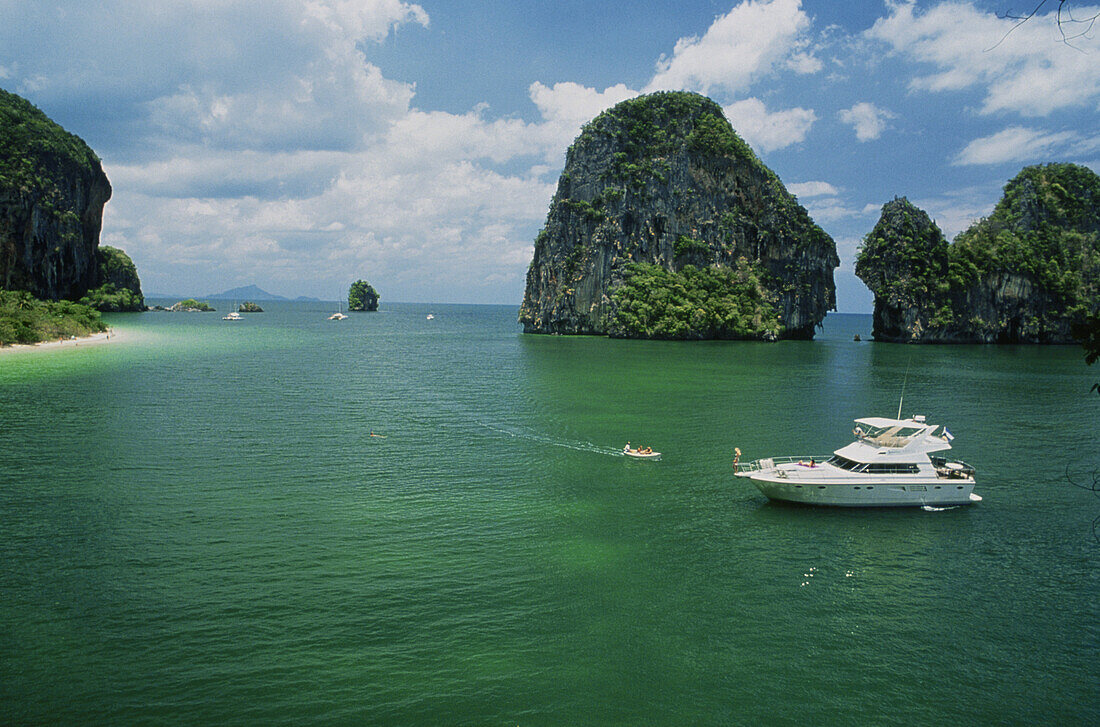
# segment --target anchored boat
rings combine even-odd
[[[950,449],[953,437],[946,427],[927,423],[924,416],[917,415],[907,420],[872,417],[855,420],[854,441],[826,456],[776,457],[734,464],[736,476],[750,478],[758,489],[770,499],[820,505],[847,506],[935,506],[968,504],[981,501],[981,497],[973,492],[975,469],[966,463],[933,454]]]

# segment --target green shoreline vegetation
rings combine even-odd
[[[658,265],[631,263],[622,285],[612,294],[617,307],[612,336],[659,339],[747,339],[763,337],[771,341],[779,336],[783,329],[773,303],[761,282],[763,274],[759,267],[743,257],[736,262],[736,268],[684,266],[679,272],[672,272]]]
[[[108,330],[99,312],[86,305],[69,301],[40,301],[24,291],[0,291],[0,347],[15,344],[32,344],[52,340],[87,336]]]

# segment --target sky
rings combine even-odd
[[[1025,24],[1010,17],[1032,10],[1040,0],[937,1],[687,0],[664,3],[623,1],[429,0],[0,0],[0,88],[22,95],[96,150],[115,191],[105,210],[101,243],[121,248],[135,261],[145,293],[204,295],[251,283],[278,295],[341,299],[354,279],[368,279],[386,301],[520,304],[537,231],[543,226],[567,149],[584,123],[619,101],[656,90],[691,90],[721,103],[732,125],[836,242],[842,265],[835,271],[839,312],[871,312],[874,298],[852,272],[857,249],[887,201],[903,195],[928,212],[950,238],[993,210],[1005,183],[1029,163],[1075,162],[1100,172],[1100,23],[1077,22],[1100,14],[1100,6],[1069,1],[1058,25],[1052,0]]]

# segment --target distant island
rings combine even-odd
[[[204,301],[198,301],[194,299],[187,299],[178,302],[165,310],[173,312],[214,312],[217,310]]]
[[[260,313],[264,312],[262,307],[251,301],[247,301],[239,305],[238,312],[241,313]]]
[[[1100,312],[1100,177],[1087,167],[1071,164],[1050,164],[1026,167],[1004,186],[1004,195],[991,214],[961,233],[950,244],[930,217],[903,197],[884,204],[877,226],[865,237],[857,258],[855,272],[875,294],[873,332],[876,341],[942,343],[1068,343],[1085,338],[1086,327]]]
[[[703,95],[684,92],[659,92],[624,101],[588,122],[570,148],[544,226],[536,237],[519,318],[526,333],[610,335],[614,337],[658,339],[808,339],[835,304],[834,269],[840,264],[834,242],[735,132],[718,104]]]
[[[350,311],[366,311],[368,312],[377,311],[379,303],[380,297],[376,290],[366,280],[356,280],[350,287],[348,297],[348,307]]]

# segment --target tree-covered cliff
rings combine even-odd
[[[95,154],[80,138],[64,130],[26,100],[0,89],[0,288],[26,290],[43,299],[78,299],[97,283],[97,249],[104,205],[111,195],[111,187]]]
[[[520,316],[525,332],[609,335],[648,338],[809,338],[836,300],[832,273],[838,262],[835,245],[732,129],[719,106],[707,97],[685,92],[659,92],[623,102],[588,123],[570,148],[544,228],[537,237]]]
[[[1087,168],[1070,163],[1026,167],[1004,187],[1004,195],[992,214],[958,235],[950,246],[928,216],[903,199],[887,203],[875,228],[866,236],[857,258],[856,273],[875,294],[874,333],[876,340],[926,342],[1068,343],[1074,340],[1073,329],[1089,316],[1100,312],[1100,177]]]
[[[377,311],[380,297],[375,289],[367,281],[359,279],[350,285],[348,297],[348,306],[350,311],[365,311],[370,312]]]
[[[873,332],[877,340],[906,340],[924,335],[928,330],[940,326],[952,316],[948,293],[948,242],[939,227],[921,210],[904,198],[896,198],[883,206],[880,218],[873,230],[865,237],[856,261],[855,272],[875,295]]]
[[[88,292],[80,302],[102,311],[112,312],[129,311],[142,311],[146,309],[140,283],[135,266],[130,258],[120,249],[108,246],[103,246],[97,249],[98,270],[97,275],[98,287]]]

